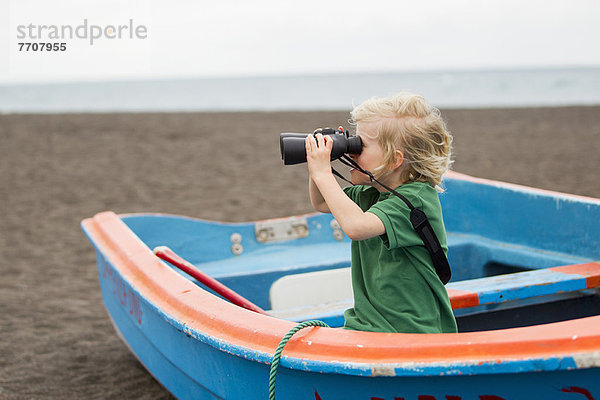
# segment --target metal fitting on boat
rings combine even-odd
[[[278,219],[274,219],[257,222],[255,225],[255,232],[257,241],[263,243],[283,241],[307,237],[309,234],[309,230],[307,221],[305,217],[290,217],[292,218]]]
[[[332,219],[330,225],[330,226],[333,230],[333,235],[335,239],[339,241],[343,240],[344,234],[338,222],[334,219]]]
[[[241,244],[242,238],[241,234],[237,233],[233,233],[230,237],[231,243],[232,243],[231,250],[233,254],[237,256],[241,254],[243,251],[243,247]]]

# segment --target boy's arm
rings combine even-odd
[[[330,211],[348,237],[353,240],[362,240],[381,235],[385,233],[385,227],[382,221],[376,215],[369,212],[365,212],[345,194],[335,179],[334,175],[330,173],[328,175],[324,174],[314,178],[315,185],[318,187],[328,206]]]
[[[348,237],[354,240],[364,240],[385,233],[385,228],[382,221],[374,214],[365,212],[345,194],[335,179],[331,171],[330,156],[333,141],[329,138],[325,138],[318,133],[316,139],[309,135],[306,140],[307,158],[309,173],[312,181],[332,214]]]
[[[310,200],[312,205],[315,210],[324,213],[331,213],[331,212],[324,198],[316,185],[309,175],[309,192]]]

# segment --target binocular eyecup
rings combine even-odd
[[[306,137],[310,135],[314,136],[318,133],[329,136],[333,141],[333,147],[331,153],[331,161],[335,160],[341,157],[345,154],[360,154],[362,150],[362,142],[360,136],[349,136],[348,132],[341,129],[335,129],[328,128],[308,134],[300,133],[280,133],[280,150],[282,159],[285,165],[292,165],[302,163],[307,161],[305,142]]]

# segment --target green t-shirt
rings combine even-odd
[[[400,198],[388,192],[381,193],[373,187],[360,185],[344,188],[345,193],[366,212],[371,212],[380,218],[384,225],[386,231],[383,235],[359,241],[351,241],[351,267],[354,298],[354,307],[345,311],[345,329],[366,331],[416,333],[436,333],[457,332],[457,327],[446,290],[436,273],[430,256],[421,239],[410,223],[409,217],[410,209]],[[396,191],[403,195],[416,207],[424,211],[445,252],[447,248],[445,229],[443,224],[441,208],[437,192],[429,183],[413,182],[399,186]]]

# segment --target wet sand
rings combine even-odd
[[[101,211],[130,212],[162,212],[223,221],[244,221],[311,212],[306,189],[307,175],[305,165],[284,167],[279,156],[278,133],[285,131],[308,132],[319,126],[347,126],[348,112],[287,112],[275,113],[102,114],[58,115],[0,115],[0,228],[0,399],[118,398],[153,399],[172,398],[145,370],[116,335],[101,301],[93,249],[79,228],[80,220]],[[560,108],[470,110],[442,110],[455,139],[454,170],[471,175],[600,198],[600,107],[566,107]]]

